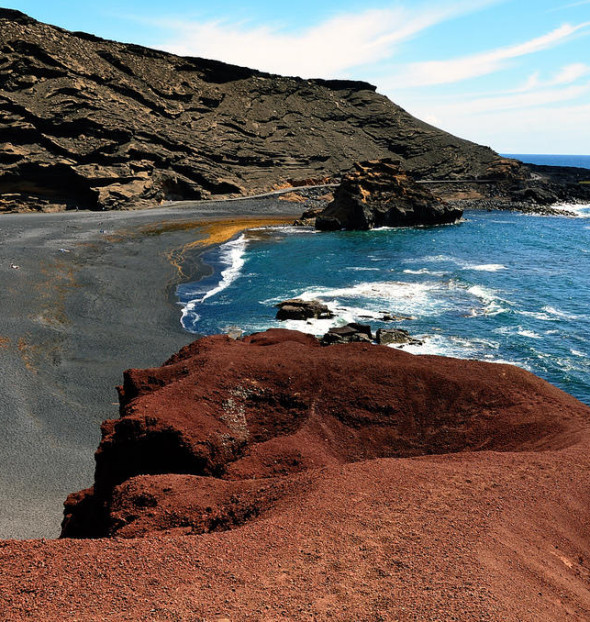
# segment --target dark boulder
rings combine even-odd
[[[382,226],[436,225],[456,222],[462,215],[462,210],[450,206],[408,176],[399,163],[389,159],[355,163],[355,170],[343,178],[335,193],[335,198],[317,218],[315,225],[317,229],[326,231],[343,229],[352,230],[366,230]]]
[[[322,345],[330,345],[357,342],[363,342],[372,343],[372,333],[370,325],[367,325],[355,323],[349,323],[348,325],[330,328],[328,332],[322,337],[321,341]]]
[[[401,344],[414,345],[422,345],[423,342],[412,337],[409,332],[403,329],[383,329],[379,328],[376,333],[376,340],[379,345]]]
[[[511,200],[514,202],[532,203],[538,205],[551,205],[559,201],[558,196],[550,190],[546,188],[541,188],[530,187],[514,191],[511,195]]]
[[[291,319],[295,320],[318,319],[330,319],[335,316],[326,305],[317,300],[312,300],[308,301],[299,299],[291,299],[286,301],[282,302],[277,305],[278,309],[276,319],[281,320],[287,320]]]

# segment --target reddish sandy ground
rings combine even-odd
[[[289,476],[286,494],[259,517],[231,531],[186,535],[175,529],[134,539],[31,541],[0,543],[0,620],[271,620],[532,621],[590,620],[590,479],[590,436],[587,431],[590,409],[538,380],[539,390],[576,422],[545,443],[537,442],[532,451],[478,451],[407,458],[378,458],[311,468]],[[430,364],[443,365],[438,357],[423,357]]]

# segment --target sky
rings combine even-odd
[[[166,0],[75,2],[60,0],[24,0],[1,3],[4,8],[18,9],[39,20],[73,30],[86,31],[105,38],[144,45],[186,55],[217,59],[274,73],[312,78],[342,78],[370,81],[378,91],[419,118],[459,136],[489,146],[501,153],[538,153],[590,155],[590,0],[305,0],[287,3],[265,0],[240,1]]]

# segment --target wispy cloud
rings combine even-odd
[[[525,92],[544,87],[551,87],[571,84],[584,77],[590,74],[590,66],[583,63],[573,63],[561,68],[554,77],[546,81],[541,80],[539,71],[533,72],[523,85],[513,91],[514,93]]]
[[[396,83],[400,86],[405,87],[428,86],[453,83],[490,74],[505,68],[508,62],[513,59],[545,50],[563,43],[582,32],[586,34],[590,33],[590,21],[575,25],[565,24],[544,35],[519,44],[500,48],[459,58],[442,61],[430,61],[411,64],[396,76]]]
[[[390,58],[398,44],[437,24],[503,1],[499,0],[480,0],[474,1],[459,0],[449,3],[441,2],[420,8],[373,9],[354,14],[341,14],[295,34],[281,28],[223,21],[188,22],[168,20],[158,23],[174,34],[157,46],[173,53],[219,59],[231,63],[248,66],[276,73],[309,77],[343,77],[352,68]]]
[[[560,10],[578,7],[579,6],[590,4],[590,0],[580,0],[580,1],[553,8],[548,11],[551,12],[558,11]]]

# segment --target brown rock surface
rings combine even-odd
[[[216,196],[248,194],[273,188],[327,179],[350,169],[355,161],[392,156],[401,159],[407,169],[422,177],[448,178],[481,176],[500,159],[493,151],[444,132],[416,119],[363,82],[311,80],[276,76],[215,61],[196,58],[183,58],[151,49],[108,41],[83,33],[74,33],[38,22],[16,11],[0,8],[0,143],[0,210],[87,208],[114,208],[164,200],[209,198]]]
[[[404,171],[399,162],[385,159],[356,163],[354,171],[344,176],[334,195],[334,199],[316,219],[315,228],[322,230],[365,230],[383,226],[405,226],[446,224],[455,222],[462,217],[462,210],[450,206],[435,196],[426,188],[418,184]]]
[[[183,349],[159,369],[128,371],[121,393],[122,419],[107,423],[97,458],[97,494],[108,500],[109,528],[123,539],[0,542],[0,612],[9,620],[397,620],[524,621],[587,620],[590,609],[589,502],[589,408],[526,371],[510,366],[411,354],[358,343],[321,349],[314,338],[291,331],[273,330],[235,342],[221,336],[204,338]]]

